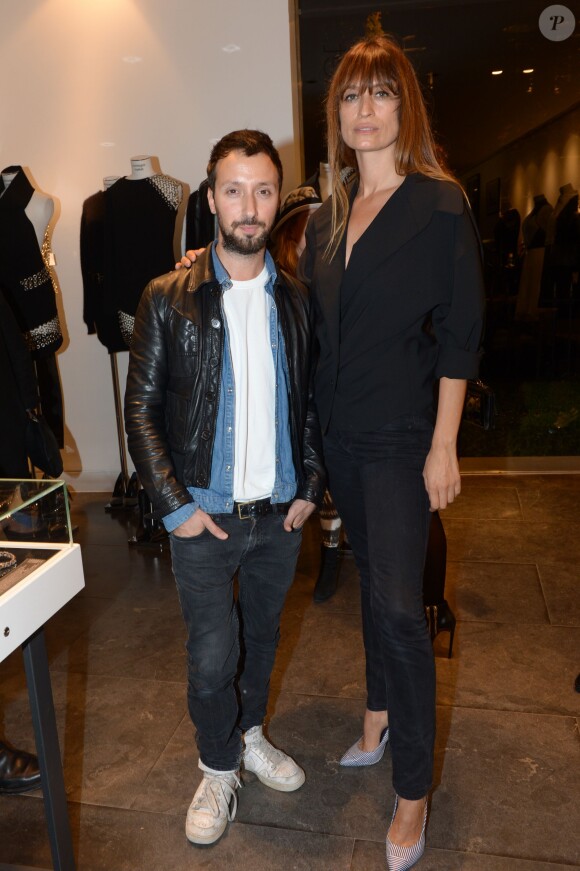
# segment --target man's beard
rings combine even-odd
[[[234,253],[244,255],[252,255],[257,253],[265,248],[268,240],[270,229],[262,222],[250,218],[232,223],[231,228],[227,228],[223,225],[219,215],[217,217],[221,235],[221,239],[224,250]],[[241,225],[252,225],[264,228],[262,233],[249,237],[235,235],[235,230]]]

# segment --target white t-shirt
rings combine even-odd
[[[265,289],[269,273],[265,266],[259,276],[248,281],[232,281],[232,286],[223,295],[223,309],[227,322],[235,388],[235,430],[233,496],[235,501],[247,501],[271,496],[275,481],[276,430],[275,425],[275,370],[270,337],[270,316],[273,300]]]

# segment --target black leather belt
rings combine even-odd
[[[240,519],[259,518],[271,514],[286,514],[292,502],[280,503],[272,503],[268,497],[263,499],[247,502],[234,502],[234,512],[237,512]]]

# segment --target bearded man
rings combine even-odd
[[[325,484],[320,433],[310,386],[311,337],[308,296],[302,283],[279,271],[265,247],[278,210],[282,176],[281,160],[269,136],[259,131],[241,130],[225,135],[213,148],[208,166],[208,202],[219,224],[218,239],[200,255],[191,269],[172,272],[151,282],[144,292],[136,316],[130,358],[125,411],[129,448],[141,481],[170,534],[173,571],[187,631],[188,706],[195,729],[203,777],[187,813],[186,836],[193,844],[215,843],[235,815],[241,766],[274,790],[294,791],[304,783],[304,772],[291,757],[276,748],[264,737],[263,726],[283,604],[294,576],[303,523],[322,500]],[[234,574],[238,572],[238,603],[234,602]],[[245,656],[240,666],[240,635]]]

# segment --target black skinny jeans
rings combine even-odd
[[[429,504],[422,475],[425,459],[430,447],[433,428],[431,422],[421,417],[405,416],[374,432],[330,431],[325,437],[324,447],[330,491],[345,525],[360,575],[363,631],[366,658],[367,708],[373,711],[389,710],[390,741],[393,765],[393,786],[398,796],[410,800],[418,800],[428,793],[432,784],[433,754],[435,731],[435,671],[432,647],[426,624],[422,593],[423,573],[430,521]]]
[[[171,534],[172,565],[187,631],[188,675],[188,704],[202,763],[213,769],[224,771],[238,770],[242,750],[241,732],[262,724],[266,713],[270,679],[279,638],[280,617],[287,592],[292,583],[301,542],[301,530],[284,531],[285,514],[270,515],[257,519],[239,519],[238,514],[213,514],[214,521],[230,535],[226,541],[218,540],[208,530],[188,539]],[[239,613],[234,600],[233,580],[238,569]],[[236,676],[240,663],[240,634],[244,647],[243,668],[237,681]],[[240,633],[239,616],[243,622]]]

